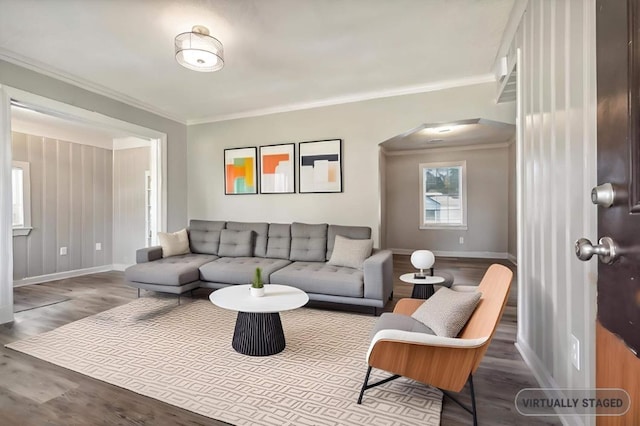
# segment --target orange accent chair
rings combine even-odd
[[[513,275],[512,271],[503,265],[493,264],[487,270],[478,288],[482,296],[475,310],[465,326],[456,338],[443,337],[420,332],[385,329],[378,331],[373,338],[367,356],[368,368],[358,401],[361,405],[364,392],[369,389],[403,376],[439,388],[446,395],[473,415],[474,425],[477,425],[476,403],[473,382],[473,377],[489,345],[504,311]],[[410,316],[425,300],[403,299],[398,302],[393,312]],[[460,392],[468,381],[470,386],[472,408],[468,408],[446,391]],[[395,374],[393,376],[372,384],[367,383],[373,367]]]

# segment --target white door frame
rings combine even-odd
[[[154,139],[159,141],[160,165],[160,171],[158,178],[159,195],[160,199],[157,222],[160,231],[167,231],[167,135],[159,131],[117,119],[95,112],[54,100],[5,85],[0,85],[0,93],[5,92],[10,100],[19,102],[27,107],[43,113],[92,125],[101,128],[119,131],[130,135],[148,139]],[[0,315],[0,323],[11,321],[13,316],[13,277],[5,283],[4,277],[0,277],[0,314],[6,302],[2,296],[7,292],[12,296],[8,300],[11,304],[11,319]],[[4,149],[4,144],[11,144],[11,138],[5,141],[0,139],[0,147]],[[2,105],[0,107],[0,114],[4,113],[5,108],[9,108],[10,115],[10,105]],[[8,257],[12,259],[12,247],[9,247]]]

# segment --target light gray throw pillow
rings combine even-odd
[[[411,316],[415,319],[433,330],[438,336],[447,337],[456,337],[466,324],[476,307],[481,297],[481,292],[459,292],[443,287],[421,305]]]
[[[364,260],[368,258],[371,254],[373,246],[373,241],[370,239],[350,239],[340,235],[336,235],[332,254],[328,264],[336,266],[343,266],[358,269],[362,269]]]
[[[220,233],[220,243],[218,253],[219,256],[224,257],[251,257],[253,254],[253,231],[238,231],[223,229]]]
[[[172,233],[157,232],[159,243],[162,248],[162,254],[163,258],[190,253],[189,240],[187,230],[182,228],[182,230]]]

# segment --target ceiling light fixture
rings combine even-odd
[[[214,72],[224,67],[223,46],[221,42],[210,35],[208,28],[200,25],[197,25],[192,27],[192,31],[179,34],[175,38],[175,57],[178,63],[186,68],[196,71],[203,72]]]

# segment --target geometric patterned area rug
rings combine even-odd
[[[177,305],[175,299],[144,297],[127,304],[75,322],[46,333],[5,346],[80,373],[193,412],[236,425],[439,425],[443,394],[438,390],[404,377],[367,391],[361,406],[356,403],[367,367],[365,358],[369,343],[369,333],[375,321],[374,317],[348,313],[303,308],[280,313],[286,338],[286,349],[281,353],[266,357],[251,357],[239,354],[230,346],[237,313],[214,306],[207,300],[197,300]],[[386,377],[388,373],[373,370],[372,380]]]

